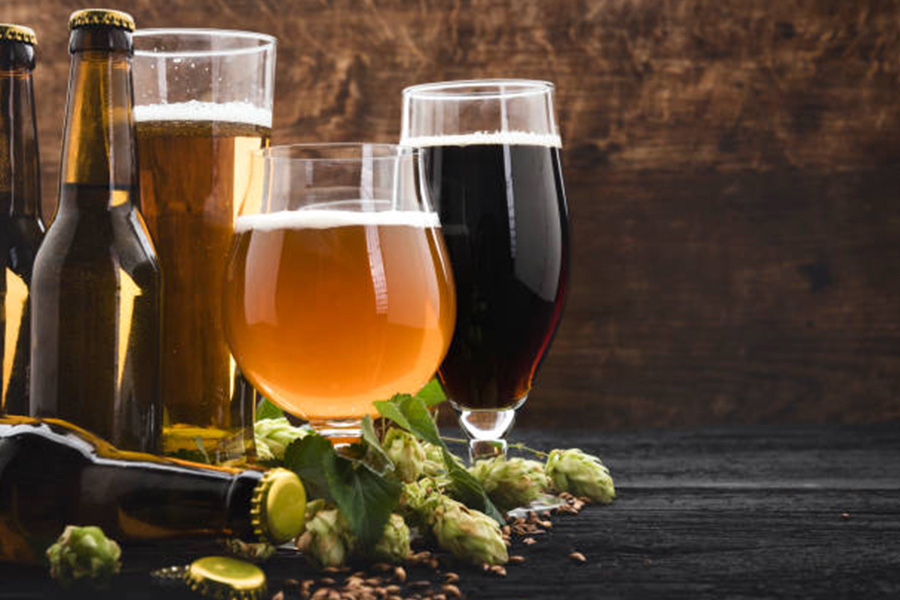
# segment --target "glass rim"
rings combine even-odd
[[[269,51],[277,45],[277,38],[268,34],[250,31],[209,28],[144,28],[136,30],[132,35],[135,41],[134,56],[173,58],[227,56],[246,54]],[[137,47],[137,41],[143,38],[150,38],[154,36],[175,38],[180,37],[187,38],[193,36],[200,38],[215,39],[254,40],[257,44],[244,47],[223,49],[173,50],[161,50],[141,49]]]
[[[386,143],[352,142],[327,142],[325,143],[300,143],[277,145],[261,149],[253,150],[253,154],[266,160],[280,161],[328,163],[357,163],[370,161],[391,160],[408,156],[416,156],[419,152],[417,148],[400,144]],[[357,156],[307,156],[297,155],[305,152],[317,152],[335,150],[363,149],[364,148],[383,151],[382,155],[365,155],[361,153]]]
[[[403,88],[402,94],[404,98],[435,100],[483,100],[500,99],[552,93],[555,89],[555,85],[550,81],[512,78],[493,78],[485,79],[455,80],[417,84]],[[517,89],[503,89],[505,85]],[[487,88],[482,91],[478,88]]]

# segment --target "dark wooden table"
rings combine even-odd
[[[510,565],[505,579],[462,568],[460,587],[468,598],[491,599],[624,598],[900,598],[900,424],[860,427],[723,428],[626,433],[518,432],[518,437],[536,447],[579,446],[600,455],[611,468],[618,484],[619,499],[609,507],[591,506],[577,516],[555,516],[553,531],[528,548],[517,543],[513,551],[528,557],[525,565]],[[126,549],[124,570],[107,596],[127,599],[192,597],[186,593],[154,586],[147,575],[150,568],[186,561],[193,556],[211,552],[210,547],[182,544],[176,549],[156,546]],[[40,570],[0,565],[0,598],[54,598],[60,593]],[[300,579],[313,575],[302,559],[284,553],[266,565],[272,592],[277,592],[286,576]],[[576,549],[587,557],[586,564],[577,564],[567,556]]]

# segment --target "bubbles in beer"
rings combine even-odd
[[[556,148],[561,148],[561,140],[558,134],[546,134],[523,131],[481,131],[472,133],[449,135],[424,136],[404,138],[401,142],[404,146],[419,147],[454,146],[460,147],[464,146],[487,145],[522,146],[534,146]]]
[[[272,123],[272,110],[261,108],[245,102],[234,102],[220,103],[193,101],[178,103],[135,106],[134,111],[135,122],[156,121],[187,121],[244,123],[266,128],[270,128]]]
[[[420,228],[432,228],[441,226],[437,213],[431,212],[401,211],[395,210],[368,212],[363,212],[317,208],[311,208],[293,211],[280,211],[272,213],[240,216],[235,221],[235,233],[251,231],[270,231],[282,229],[323,229],[352,226],[404,226]]]

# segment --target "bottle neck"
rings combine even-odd
[[[0,214],[40,217],[40,188],[39,157],[36,127],[32,72],[34,65],[33,49],[30,45],[0,41]]]
[[[137,188],[136,154],[133,115],[133,95],[131,69],[132,55],[130,48],[124,49],[97,49],[91,48],[74,50],[70,71],[61,170],[62,187],[79,186],[108,190],[108,208],[132,203],[131,195]],[[61,192],[60,205],[66,204],[69,195]]]

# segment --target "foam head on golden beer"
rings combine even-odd
[[[448,348],[455,317],[455,299],[449,265],[436,213],[392,210],[371,210],[373,202],[343,202],[327,205],[312,205],[303,209],[238,217],[224,303],[226,336],[246,376],[263,393],[285,409],[309,420],[352,418],[374,413],[372,401],[419,390],[429,379]]]

